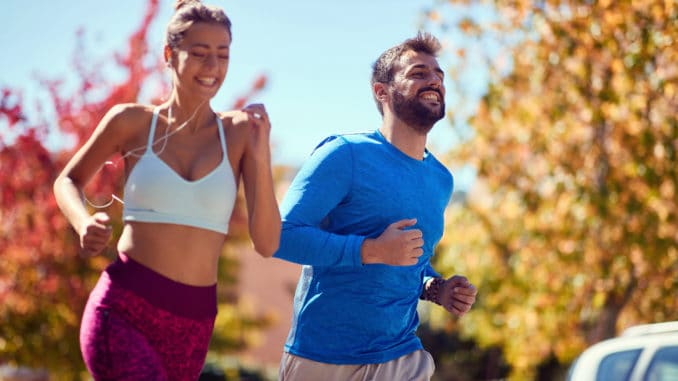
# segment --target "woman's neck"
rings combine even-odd
[[[190,130],[192,133],[209,123],[207,122],[215,116],[207,99],[201,102],[182,102],[179,97],[174,97],[167,102],[167,115],[171,124],[177,128],[185,123],[185,125],[182,129]]]

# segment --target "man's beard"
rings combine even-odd
[[[438,90],[431,88],[425,88],[418,91],[415,97],[408,99],[404,97],[400,92],[394,91],[392,96],[394,113],[400,119],[417,131],[425,134],[429,132],[435,123],[444,117],[445,113],[445,104],[441,94]],[[441,96],[441,103],[437,110],[429,108],[420,101],[419,96],[424,91],[437,91]]]

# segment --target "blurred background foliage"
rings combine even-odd
[[[472,171],[475,180],[457,191],[448,210],[445,237],[438,248],[435,265],[444,275],[464,274],[480,288],[475,309],[462,319],[453,318],[438,307],[422,303],[420,336],[437,361],[435,380],[562,380],[565,369],[584,348],[636,323],[678,320],[678,226],[677,222],[678,78],[678,5],[672,0],[623,1],[450,1],[432,1],[421,27],[439,36],[446,46],[441,61],[448,73],[448,110],[452,125],[458,141],[454,149],[441,155],[453,171]],[[139,29],[129,37],[128,51],[114,56],[127,78],[114,83],[90,66],[86,49],[78,49],[74,67],[81,84],[74,92],[65,93],[58,78],[40,82],[50,94],[58,129],[75,140],[72,148],[50,153],[44,145],[48,130],[55,128],[42,108],[28,119],[20,89],[0,88],[0,122],[20,136],[11,142],[0,140],[0,363],[48,370],[53,379],[73,380],[86,378],[78,344],[79,319],[88,293],[100,273],[115,255],[113,248],[99,258],[79,258],[77,237],[56,207],[50,186],[61,168],[111,105],[123,102],[159,102],[169,89],[160,57],[148,57],[147,35],[149,24],[158,13],[158,0],[150,0]],[[204,379],[276,379],[271,371],[241,364],[227,355],[245,347],[272,318],[255,313],[241,303],[236,292],[239,253],[248,242],[245,212],[241,193],[220,267],[219,315]],[[122,168],[107,164],[85,192],[94,204],[108,203],[111,194],[121,194]],[[266,86],[266,76],[252,79],[252,89],[223,109],[240,106]],[[468,86],[469,78],[481,76],[486,86],[480,93]],[[114,202],[106,210],[120,222],[121,206]],[[276,180],[290,176],[292,169],[276,167]]]
[[[588,345],[609,337],[630,324],[678,320],[678,206],[678,118],[678,4],[674,1],[537,1],[439,2],[429,10],[428,28],[443,36],[458,33],[476,50],[447,44],[459,63],[449,68],[453,89],[465,102],[463,78],[479,65],[468,66],[469,61],[482,63],[489,73],[488,89],[469,118],[454,125],[461,142],[447,157],[451,167],[472,166],[477,180],[448,210],[446,234],[437,254],[437,267],[444,272],[465,274],[479,286],[479,299],[472,312],[457,323],[439,309],[431,311],[431,325],[471,338],[483,348],[501,348],[511,380],[557,379],[556,369],[568,364]],[[465,17],[462,10],[471,7],[484,7],[488,10]]]

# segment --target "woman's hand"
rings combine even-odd
[[[250,128],[250,132],[248,142],[248,151],[255,157],[255,161],[265,161],[270,163],[270,136],[271,126],[269,117],[263,104],[250,104],[241,110],[246,113],[248,124]]]
[[[104,212],[97,212],[90,217],[82,226],[79,232],[80,239],[81,253],[85,258],[99,254],[106,246],[111,237],[112,229],[109,216]]]

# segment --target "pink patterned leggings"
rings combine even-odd
[[[120,258],[104,271],[90,296],[84,311],[80,333],[81,350],[86,364],[95,380],[197,380],[204,364],[216,314],[216,286],[198,287],[181,284],[152,271],[121,253]]]

